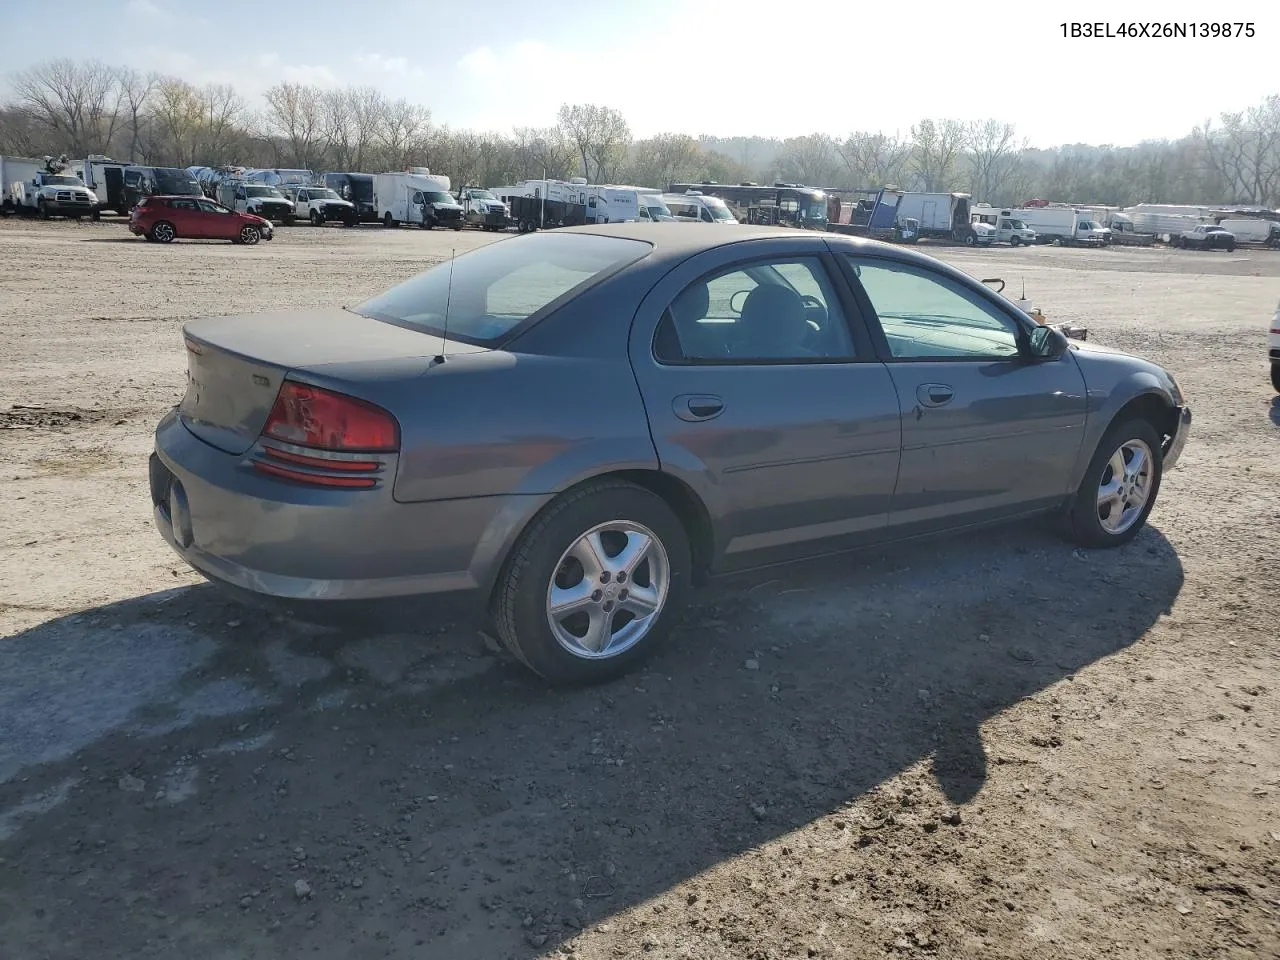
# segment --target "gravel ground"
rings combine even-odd
[[[472,629],[442,620],[390,628],[311,627],[235,606],[179,564],[152,528],[145,473],[152,425],[183,390],[182,320],[212,313],[357,301],[445,256],[493,240],[487,234],[296,227],[255,248],[193,243],[161,247],[127,238],[122,224],[0,222],[0,467],[6,475],[0,522],[0,955],[6,960],[103,957],[603,958],[645,953],[656,958],[1252,958],[1280,956],[1280,593],[1266,586],[1277,568],[1279,408],[1266,381],[1265,330],[1280,293],[1280,256],[1264,251],[1207,254],[1136,249],[936,251],[976,277],[1002,276],[1056,319],[1086,322],[1092,339],[1150,356],[1175,372],[1196,411],[1192,439],[1144,532],[1126,549],[1078,553],[1037,525],[873,553],[720,582],[700,593],[670,648],[644,671],[603,689],[555,694],[486,649]]]

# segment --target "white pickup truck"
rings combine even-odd
[[[331,221],[341,222],[346,226],[354,226],[357,221],[356,209],[354,203],[343,199],[332,189],[322,186],[291,186],[283,188],[286,195],[293,201],[295,218],[309,220],[312,225],[319,226]]]
[[[463,217],[467,225],[480,226],[484,231],[506,230],[509,225],[509,211],[507,205],[488,189],[469,187],[465,187],[459,193],[457,198],[463,209]]]
[[[17,212],[46,219],[52,216],[63,216],[78,219],[87,216],[97,219],[99,214],[97,195],[87,187],[80,178],[70,173],[53,173],[40,171],[30,179],[10,184],[11,202]]]

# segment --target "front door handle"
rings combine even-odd
[[[928,407],[940,407],[949,403],[954,397],[954,389],[947,385],[932,383],[917,386],[916,396],[921,406]]]
[[[682,395],[675,398],[673,402],[673,409],[677,417],[685,421],[694,422],[709,420],[718,416],[724,411],[724,402],[720,397],[709,395]]]

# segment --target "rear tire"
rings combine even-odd
[[[1129,542],[1140,532],[1156,502],[1162,478],[1161,439],[1153,425],[1145,419],[1132,418],[1111,426],[1100,442],[1065,517],[1067,536],[1082,546],[1090,548],[1110,548]],[[1131,478],[1128,473],[1135,461],[1130,458],[1136,454],[1146,458],[1145,467],[1137,468]],[[1103,500],[1109,494],[1120,499]]]
[[[384,215],[382,222],[385,228],[390,228],[396,226],[396,222],[393,218],[391,212],[387,211]]]
[[[1274,361],[1271,366],[1271,371],[1270,375],[1271,383],[1276,392],[1280,395],[1280,363]]]
[[[681,522],[665,501],[648,490],[616,479],[592,482],[555,500],[533,520],[512,549],[496,585],[492,608],[495,630],[508,650],[540,676],[554,685],[591,684],[613,679],[634,668],[661,645],[685,600],[690,580],[691,556],[688,536]],[[631,577],[616,572],[623,567],[624,542],[628,551],[648,543],[644,558],[631,569]],[[571,604],[571,612],[552,615],[553,591],[560,591],[563,599],[581,592],[580,598],[557,601]],[[604,645],[601,652],[593,652],[591,625],[599,625]],[[601,560],[593,570],[575,558],[575,552]],[[653,612],[641,618],[629,605],[637,603]],[[592,535],[596,549],[586,547]]]
[[[173,225],[167,221],[162,220],[155,223],[147,235],[150,240],[160,243],[170,243],[176,237],[176,231]]]

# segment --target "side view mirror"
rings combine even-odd
[[[1069,341],[1065,334],[1055,328],[1043,325],[1039,325],[1029,336],[1030,355],[1037,359],[1050,360],[1059,358],[1067,351]]]

